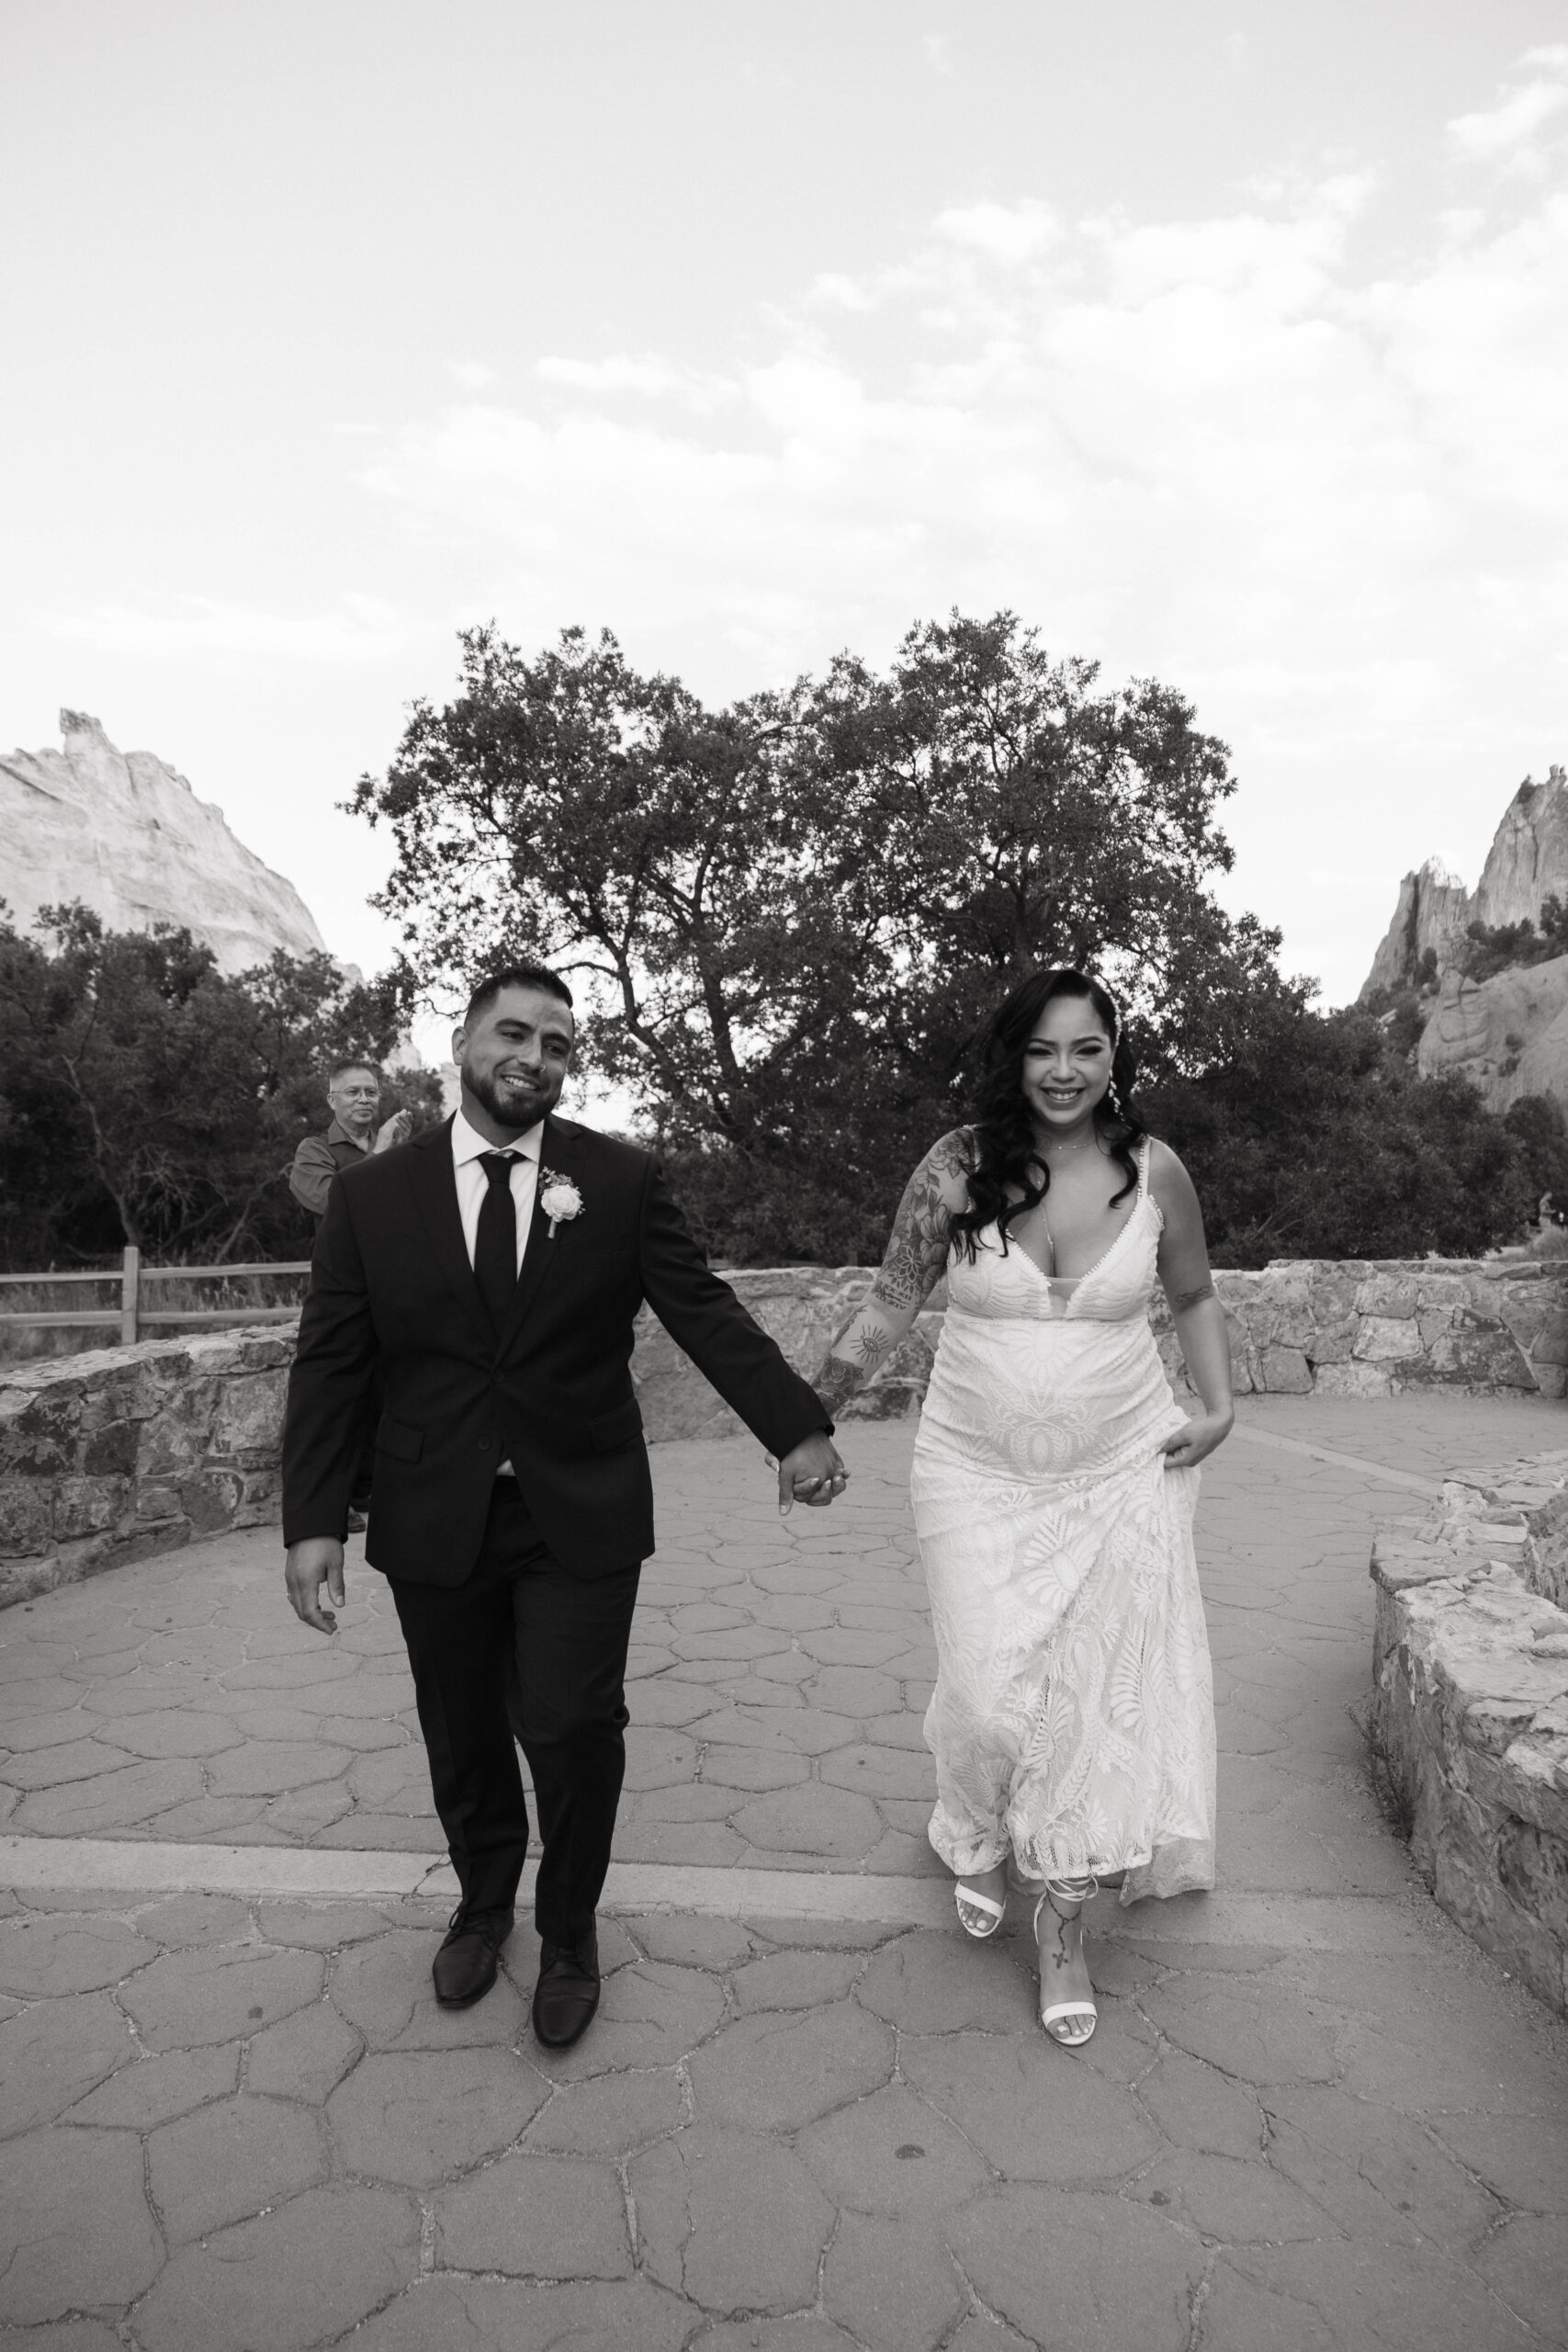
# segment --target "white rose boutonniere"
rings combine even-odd
[[[581,1213],[584,1205],[581,1193],[571,1180],[542,1169],[539,1205],[549,1221],[547,1238],[553,1240],[557,1225],[573,1220]]]

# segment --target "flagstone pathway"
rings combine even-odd
[[[269,2352],[351,2343],[370,2352],[757,2346],[768,2352],[1356,2352],[1568,2345],[1568,2034],[1431,1906],[1373,1797],[1357,1721],[1370,1672],[1370,1530],[1449,1466],[1560,1443],[1562,1409],[1537,1402],[1249,1399],[1238,1435],[1208,1468],[1199,1532],[1220,1702],[1222,1885],[1214,1896],[1090,1915],[1101,2027],[1073,2057],[1039,2034],[1023,1924],[983,1948],[964,1941],[923,1832],[931,1783],[919,1726],[932,1667],[905,1498],[909,1430],[851,1426],[847,1502],[778,1521],[757,1449],[743,1441],[656,1450],[662,1549],[646,1574],[634,1672],[628,1791],[603,1928],[604,2007],[581,2048],[553,2060],[527,2030],[536,1939],[521,1921],[494,1995],[457,2017],[435,2008],[427,1967],[450,1898],[394,1624],[380,1581],[359,1566],[332,1645],[288,1616],[273,1531],[193,1548],[0,1614],[0,2344],[66,2352]]]

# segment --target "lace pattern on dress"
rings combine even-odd
[[[1096,1265],[1079,1278],[1047,1277],[1023,1249],[984,1237],[973,1264],[957,1259],[949,1270],[949,1305],[918,1440],[911,1488],[938,1650],[939,1676],[924,1724],[939,1782],[931,1841],[952,1869],[969,1875],[1008,1858],[1027,1879],[1125,1871],[1122,1901],[1212,1884],[1214,1789],[1212,1677],[1191,1532],[1200,1473],[1167,1470],[1157,1444],[1184,1420],[1162,1369],[1148,1321],[1162,1219],[1148,1186],[1145,1143],[1133,1213]]]

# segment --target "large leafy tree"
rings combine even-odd
[[[583,1047],[599,1068],[711,1136],[749,1144],[818,1047],[825,1005],[847,1018],[869,944],[854,933],[845,826],[828,786],[788,763],[785,748],[800,726],[801,690],[710,713],[675,679],[634,673],[607,632],[592,642],[575,628],[532,662],[487,628],[463,634],[461,691],[443,710],[417,703],[386,779],[362,778],[353,806],[393,831],[398,862],[378,903],[402,924],[405,987],[427,999],[460,996],[481,970],[511,956],[539,956],[590,982],[592,1008],[581,1024]]]
[[[1300,1006],[1275,969],[1276,935],[1220,908],[1212,887],[1232,858],[1215,813],[1233,787],[1224,746],[1200,732],[1184,699],[1150,681],[1101,693],[1093,664],[1054,662],[1011,614],[913,629],[886,677],[846,654],[822,678],[711,713],[676,680],[636,674],[611,637],[571,631],[533,661],[487,628],[464,635],[459,693],[443,709],[417,704],[387,776],[362,778],[354,806],[392,831],[398,856],[380,902],[403,926],[405,988],[450,997],[500,956],[539,955],[590,983],[584,1046],[602,1069],[633,1087],[711,1241],[741,1257],[857,1257],[874,1251],[903,1168],[961,1108],[980,1026],[1010,981],[1039,961],[1089,961],[1118,982],[1151,1066],[1189,1068],[1225,1049],[1259,998]]]
[[[167,1261],[299,1255],[309,1227],[287,1189],[287,1170],[299,1135],[323,1123],[322,1067],[342,1053],[386,1060],[400,1026],[390,986],[359,984],[323,955],[297,960],[278,953],[269,964],[234,978],[220,974],[210,951],[180,928],[113,933],[91,910],[72,906],[43,911],[39,939],[0,925],[0,1243],[13,1270],[83,1261],[130,1242]],[[426,1073],[400,1073],[396,1092],[430,1114],[437,1090]]]
[[[1298,1009],[1308,992],[1281,979],[1275,962],[1280,934],[1219,906],[1213,884],[1234,863],[1217,812],[1235,788],[1224,744],[1198,729],[1190,704],[1153,680],[1102,692],[1095,663],[1052,660],[1032,632],[1007,612],[982,622],[954,616],[911,630],[886,678],[842,655],[805,709],[806,759],[855,811],[857,888],[878,913],[887,954],[868,1025],[911,1085],[950,1107],[967,1085],[975,1038],[1006,987],[1037,965],[1069,964],[1096,968],[1120,996],[1145,1069],[1198,1068],[1247,1031],[1260,1001]]]

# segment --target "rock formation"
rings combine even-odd
[[[231,974],[264,962],[279,947],[297,956],[324,950],[317,926],[295,888],[235,839],[219,808],[197,798],[187,780],[150,752],[121,753],[92,716],[62,710],[62,750],[0,755],[0,893],[17,929],[28,932],[39,906],[78,899],[96,910],[109,929],[146,929],[159,922],[185,925],[213,949],[221,969]]]
[[[1425,1077],[1453,1071],[1470,1080],[1492,1110],[1501,1112],[1521,1095],[1548,1094],[1568,1111],[1568,956],[1533,965],[1512,967],[1477,983],[1452,967],[1442,974],[1438,994],[1417,1046],[1417,1068]]]
[[[1435,857],[1403,878],[1393,920],[1377,951],[1361,996],[1381,989],[1397,989],[1413,981],[1428,949],[1435,951],[1439,969],[1452,962],[1457,941],[1462,940],[1471,915],[1471,899],[1463,881]]]
[[[1527,920],[1539,926],[1544,901],[1555,896],[1568,905],[1568,775],[1555,764],[1543,785],[1526,778],[1503,815],[1475,893],[1435,858],[1404,878],[1393,922],[1379,947],[1361,996],[1425,984],[1435,992],[1416,1054],[1424,1076],[1456,1070],[1477,1087],[1490,1109],[1500,1112],[1522,1094],[1549,1094],[1568,1111],[1568,956],[1516,967],[1478,981],[1465,976],[1461,959],[1470,923],[1497,929]]]
[[[1544,785],[1524,780],[1501,821],[1492,844],[1469,919],[1495,927],[1528,919],[1538,922],[1544,899],[1553,895],[1568,900],[1568,779],[1562,765],[1553,765]]]

